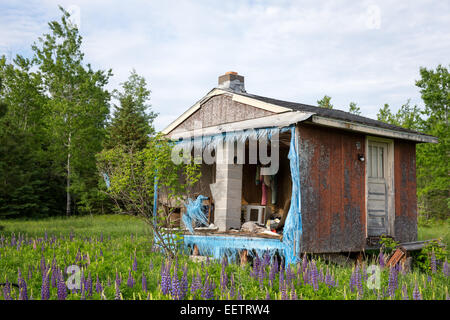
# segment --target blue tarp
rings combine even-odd
[[[195,201],[189,198],[187,204],[185,204],[186,209],[186,213],[182,215],[182,220],[184,224],[192,235],[194,231],[192,224],[194,222],[198,222],[204,225],[208,226],[208,220],[203,210],[203,200],[209,199],[203,195],[199,195]]]
[[[300,257],[300,240],[302,232],[301,205],[300,179],[299,162],[297,148],[297,141],[295,133],[295,126],[291,126],[291,139],[288,157],[290,161],[290,167],[292,183],[292,192],[290,208],[286,219],[283,234],[283,242],[292,249],[294,255],[292,258],[294,263],[298,261]]]

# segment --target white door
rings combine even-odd
[[[368,142],[367,171],[367,185],[368,189],[367,196],[367,226],[368,236],[375,236],[388,235],[389,224],[388,217],[388,195],[387,172],[387,156],[388,144],[383,142],[369,141]]]

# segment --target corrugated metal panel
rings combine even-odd
[[[302,212],[303,226],[302,251],[311,252],[338,252],[363,250],[365,243],[365,163],[358,160],[358,153],[364,153],[365,136],[338,130],[333,130],[302,124],[300,128],[300,164],[302,195]]]

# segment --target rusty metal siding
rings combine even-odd
[[[417,206],[416,183],[416,162],[415,143],[402,140],[395,140],[394,145],[394,173],[395,195],[395,219],[394,226],[395,232],[394,236],[397,241],[403,242],[416,241],[417,239]]]
[[[200,109],[195,112],[172,131],[173,134],[181,130],[187,130],[200,129],[194,125],[198,122],[200,122],[203,128],[209,127],[221,124],[229,123],[272,115],[275,113],[238,102],[232,100],[231,96],[227,95],[221,95],[217,96],[213,96],[202,104]]]
[[[358,153],[364,153],[365,143],[364,135],[338,130],[304,124],[299,126],[300,142],[300,172],[302,199],[302,217],[303,225],[302,252],[334,252],[357,251],[364,249],[366,236],[365,207],[365,163],[358,160]]]

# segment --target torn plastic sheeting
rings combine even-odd
[[[193,147],[196,149],[216,149],[220,143],[229,142],[233,142],[244,143],[247,139],[251,140],[255,140],[264,139],[270,140],[274,134],[281,133],[289,130],[289,127],[285,128],[272,127],[268,128],[251,129],[239,131],[228,132],[214,135],[197,137],[189,138],[176,141],[177,148],[189,150]]]
[[[194,235],[184,235],[184,245],[189,248],[195,245],[197,246],[200,255],[207,256],[211,256],[215,259],[220,259],[225,255],[230,261],[234,262],[240,251],[246,250],[251,257],[256,253],[260,258],[265,254],[269,254],[271,258],[278,252],[281,255],[285,257],[285,260],[289,259],[290,253],[289,254],[290,249],[284,243],[277,239],[257,238],[234,236],[214,236],[208,235],[204,236]]]
[[[300,179],[299,164],[295,131],[295,126],[291,126],[291,139],[288,157],[290,161],[290,167],[292,182],[292,191],[291,202],[283,232],[283,242],[290,247],[293,255],[291,256],[292,263],[299,261],[300,255],[300,239],[302,232],[301,205]]]
[[[205,225],[208,225],[208,220],[202,209],[203,200],[209,199],[203,195],[199,195],[195,201],[189,198],[187,204],[185,204],[186,209],[186,213],[183,215],[182,220],[184,224],[191,234],[195,233],[192,224],[194,222],[199,222]]]

